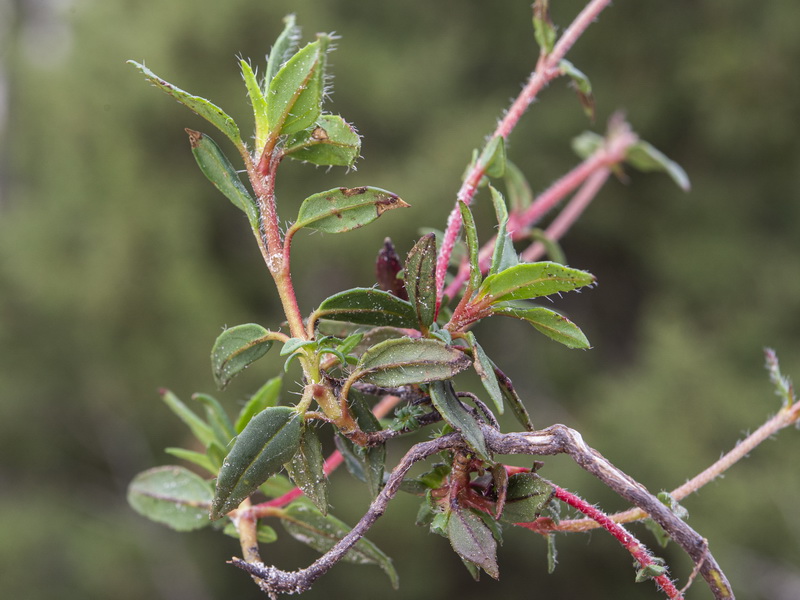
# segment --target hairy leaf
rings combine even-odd
[[[235,425],[235,429],[236,433],[240,433],[254,416],[268,407],[275,406],[278,402],[283,379],[279,376],[267,381],[250,399],[241,410],[237,418]]]
[[[224,388],[237,375],[268,352],[273,343],[269,331],[259,325],[253,323],[240,325],[226,329],[216,340],[211,353],[212,369],[215,381],[220,389]]]
[[[515,251],[511,235],[507,228],[509,218],[505,200],[500,192],[496,190],[493,186],[489,186],[498,222],[498,232],[496,237],[492,260],[489,274],[495,274],[518,264],[519,260]]]
[[[480,165],[487,176],[494,178],[504,177],[506,162],[505,141],[502,136],[494,136],[486,145],[482,151],[478,160]]]
[[[241,182],[236,171],[230,162],[213,140],[209,136],[197,131],[186,129],[190,142],[192,152],[198,165],[203,173],[214,185],[225,196],[238,208],[246,214],[251,226],[254,230],[258,230],[258,210],[256,202]]]
[[[323,319],[348,322],[363,325],[414,328],[418,325],[414,308],[409,302],[401,299],[391,293],[373,288],[354,288],[334,295],[324,300],[314,314],[315,319]]]
[[[533,308],[523,309],[507,307],[495,309],[492,314],[508,316],[526,321],[539,331],[548,337],[570,348],[587,349],[591,347],[589,341],[577,325],[565,317],[552,310],[541,308]]]
[[[340,116],[323,114],[319,118],[313,128],[299,132],[287,141],[284,151],[284,155],[294,159],[308,162],[321,166],[352,166],[360,155],[361,139],[356,130]]]
[[[270,84],[272,80],[286,61],[288,61],[296,49],[299,38],[300,32],[299,28],[296,24],[296,18],[294,14],[290,14],[283,18],[284,28],[269,52],[262,88],[265,97],[267,96]]]
[[[264,146],[269,132],[268,109],[266,100],[263,92],[258,82],[255,74],[249,62],[241,58],[240,63],[241,71],[247,90],[251,105],[253,109],[255,126],[255,142],[257,154],[260,153]]]
[[[315,430],[307,425],[303,430],[298,450],[289,462],[285,466],[287,471],[294,482],[322,513],[326,515],[328,510],[328,482],[323,470],[324,460],[322,454],[322,446]]]
[[[372,347],[363,354],[350,380],[360,379],[378,386],[393,387],[410,384],[427,382],[450,378],[470,365],[470,360],[462,351],[433,339],[423,339],[402,338],[386,340]]]
[[[213,496],[209,483],[187,469],[176,466],[165,466],[147,470],[136,476],[129,485],[127,497],[130,505],[139,513],[152,520],[166,525],[178,531],[189,531],[202,528],[210,524],[208,517],[208,509]]]
[[[387,211],[410,206],[396,195],[383,189],[365,186],[352,188],[340,187],[313,195],[304,200],[292,229],[308,228],[328,233],[340,233],[349,231],[371,223]]]
[[[447,527],[447,535],[455,552],[463,559],[480,567],[495,579],[499,579],[499,571],[497,563],[497,543],[491,531],[482,518],[469,509],[453,510],[449,517]]]
[[[330,515],[325,516],[315,509],[305,504],[293,503],[286,510],[282,517],[282,523],[289,534],[299,541],[306,544],[320,552],[325,553],[350,531],[350,527],[338,519]],[[394,588],[398,588],[398,576],[390,558],[366,538],[362,538],[344,555],[343,560],[357,564],[370,564],[379,566],[388,576]]]
[[[268,408],[253,417],[237,439],[224,462],[219,474],[210,518],[215,519],[234,509],[272,475],[278,472],[284,463],[292,458],[300,444],[302,416],[290,407],[279,406]]]
[[[142,64],[131,60],[127,62],[138,69],[151,83],[165,92],[214,125],[232,141],[239,150],[244,148],[239,129],[234,120],[220,108],[207,100],[190,94],[159,77],[149,69]]]
[[[470,267],[470,275],[466,294],[475,290],[481,284],[481,272],[479,266],[479,249],[477,231],[472,213],[467,205],[462,201],[458,201],[458,204],[462,219],[468,252]]]
[[[595,280],[594,276],[587,272],[574,269],[552,262],[539,262],[520,264],[486,278],[477,293],[477,298],[486,300],[490,304],[513,300],[531,299],[572,290],[593,284]]]
[[[534,473],[518,473],[509,477],[505,507],[501,515],[501,520],[510,523],[531,522],[537,518],[554,496],[554,487]]]
[[[463,405],[456,395],[450,382],[444,381],[438,381],[431,384],[429,388],[431,401],[442,417],[449,425],[459,432],[470,447],[482,460],[490,460],[484,437],[480,425],[473,414]]]
[[[435,272],[437,256],[435,234],[429,233],[422,237],[409,252],[405,264],[405,288],[411,302],[415,309],[420,326],[426,329],[434,322],[436,310],[436,291]]]

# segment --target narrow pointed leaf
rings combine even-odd
[[[308,162],[321,166],[352,166],[360,155],[361,145],[361,139],[356,130],[340,116],[323,114],[319,118],[313,128],[299,132],[287,141],[284,151],[284,155],[294,159]]]
[[[361,465],[366,483],[372,498],[376,497],[383,487],[386,455],[385,443],[368,447],[357,446],[345,438],[341,438],[345,445],[349,445],[352,452]],[[362,431],[369,433],[381,430],[380,422],[373,414],[363,395],[353,391],[349,395],[348,399],[351,411]]]
[[[365,187],[348,188],[340,187],[313,195],[305,199],[301,206],[293,229],[308,228],[328,233],[339,233],[349,231],[371,223],[387,211],[410,206],[396,195],[383,189],[363,186]]]
[[[351,528],[341,521],[331,515],[325,516],[315,509],[305,504],[293,503],[286,510],[282,518],[282,523],[289,534],[299,541],[308,545],[321,553],[325,553],[349,532]],[[366,564],[377,565],[386,573],[395,589],[398,587],[398,576],[390,558],[366,538],[362,538],[344,555],[343,560],[357,564]]]
[[[393,294],[373,288],[355,288],[334,295],[324,300],[314,314],[316,319],[323,319],[348,322],[362,325],[383,326],[406,328],[415,328],[417,324],[416,314],[413,307],[408,301],[402,300]]]
[[[549,0],[535,0],[533,7],[534,11],[533,22],[535,39],[540,48],[541,53],[545,55],[549,54],[553,49],[557,37],[556,30],[551,20],[549,13]]]
[[[559,68],[562,74],[570,78],[572,86],[575,90],[582,107],[587,117],[593,121],[595,116],[595,105],[591,83],[587,76],[573,65],[569,60],[562,59],[559,64]]]
[[[255,145],[258,153],[263,149],[269,130],[269,125],[267,111],[267,102],[250,63],[241,58],[240,63],[241,71],[247,90],[251,105],[253,109],[255,126]]]
[[[285,63],[270,82],[267,96],[269,124],[273,135],[283,135],[295,133],[311,127],[320,116],[324,87],[325,58],[329,37],[321,34],[317,41],[310,43],[300,50]]]
[[[595,280],[594,276],[587,272],[574,269],[551,262],[532,263],[520,264],[486,278],[478,291],[477,298],[486,300],[490,304],[513,300],[530,299],[573,290],[593,284]]]
[[[267,95],[270,83],[283,65],[292,55],[296,49],[299,38],[299,27],[296,26],[296,19],[294,13],[284,17],[284,28],[269,53],[264,79],[262,87],[265,96]]]
[[[186,129],[190,140],[191,149],[197,163],[203,173],[214,185],[224,195],[238,208],[246,214],[253,229],[258,229],[258,211],[256,202],[241,182],[233,166],[217,145],[209,136],[197,131]]]
[[[175,394],[168,390],[162,390],[162,399],[173,412],[189,427],[193,434],[203,446],[207,446],[213,442],[216,438],[212,427],[202,419],[193,411],[184,404]]]
[[[472,350],[473,358],[473,366],[489,396],[497,408],[498,414],[502,415],[504,411],[503,398],[503,394],[494,371],[495,366],[478,343],[473,333],[468,331],[467,338]]]
[[[437,256],[435,234],[429,233],[421,238],[409,252],[405,265],[405,287],[410,301],[414,307],[420,325],[426,329],[434,322],[436,310],[436,293],[435,271]]]
[[[519,308],[504,307],[493,311],[493,314],[509,316],[526,321],[539,331],[548,337],[570,348],[587,349],[591,347],[589,341],[577,325],[565,317],[552,310],[541,308],[517,309]]]
[[[214,398],[205,394],[195,394],[191,397],[205,406],[206,410],[206,421],[211,427],[217,442],[224,447],[229,443],[236,434],[229,417],[219,402]]]
[[[224,388],[237,375],[268,352],[273,343],[269,331],[257,324],[243,324],[225,330],[217,339],[212,349],[211,356],[212,369],[215,380],[220,389]]]
[[[487,176],[494,178],[504,177],[505,169],[506,154],[505,149],[505,139],[501,136],[494,136],[486,145],[482,151],[478,160],[479,164]]]
[[[494,274],[519,264],[519,260],[516,253],[511,236],[507,228],[509,218],[505,200],[500,192],[496,190],[493,186],[489,186],[498,222],[498,232],[496,237],[491,266],[489,273]]]
[[[499,579],[499,569],[497,563],[497,543],[491,531],[480,517],[469,509],[459,509],[453,511],[450,515],[447,526],[447,535],[455,552],[463,559],[480,567],[495,579]]]
[[[129,485],[127,495],[128,502],[137,512],[152,520],[166,525],[178,531],[189,531],[199,529],[209,525],[208,510],[213,495],[210,484],[187,469],[176,466],[165,466],[150,469],[137,475]]]
[[[514,388],[510,379],[499,369],[495,366],[493,369],[499,385],[504,397],[505,401],[511,409],[518,422],[528,431],[534,431],[535,429],[529,414],[521,399]]]
[[[434,406],[448,424],[460,433],[467,443],[482,460],[490,460],[484,437],[480,426],[475,417],[460,401],[457,397],[450,382],[438,381],[431,384],[429,389],[431,400]]]
[[[505,506],[501,516],[501,520],[508,523],[534,522],[552,499],[554,495],[554,487],[534,473],[519,473],[513,475],[509,478]]]
[[[644,171],[659,171],[666,172],[681,189],[685,191],[689,190],[691,186],[686,172],[676,163],[650,144],[640,140],[629,149],[625,159],[627,163],[639,170]]]
[[[237,418],[235,425],[235,429],[236,433],[240,433],[253,417],[268,407],[275,406],[278,402],[282,384],[282,378],[278,376],[267,381],[250,399],[241,410]]]
[[[418,383],[422,383],[450,378],[470,365],[470,360],[463,352],[434,339],[424,339],[401,338],[387,340],[372,347],[363,354],[350,380],[358,379],[379,386],[390,387]]]
[[[322,454],[322,445],[313,427],[306,426],[303,431],[298,450],[290,461],[286,463],[286,469],[293,481],[325,516],[328,511],[328,482],[323,470],[324,460]]]
[[[219,470],[219,465],[216,465],[209,457],[206,453],[203,453],[175,447],[164,448],[166,453],[196,465],[208,471],[215,477]]]
[[[138,69],[151,83],[165,92],[214,125],[232,141],[236,147],[240,149],[244,148],[239,129],[234,120],[220,108],[204,98],[192,95],[166,81],[158,76],[145,66],[129,59],[128,63]]]
[[[479,250],[476,226],[473,216],[468,206],[462,201],[458,201],[458,204],[462,219],[469,258],[470,268],[470,276],[467,289],[465,295],[477,289],[481,282],[481,273],[479,265]]]
[[[211,514],[212,519],[219,518],[236,507],[270,477],[279,471],[284,463],[293,457],[300,444],[302,417],[292,408],[281,406],[268,408],[252,418],[235,442],[224,462],[219,474]]]

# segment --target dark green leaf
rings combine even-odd
[[[303,432],[298,450],[292,458],[285,466],[287,471],[294,482],[323,514],[327,514],[328,506],[328,482],[323,470],[324,460],[322,454],[322,445],[314,429],[310,426],[305,426]]]
[[[325,516],[315,509],[305,504],[293,503],[286,510],[282,518],[282,522],[288,533],[299,541],[308,545],[321,553],[325,553],[350,531],[350,527],[338,519],[330,515]],[[346,561],[357,564],[370,564],[377,565],[386,573],[395,589],[398,587],[398,576],[390,558],[367,539],[362,538],[342,557]]]
[[[193,434],[203,446],[207,446],[213,442],[216,438],[213,430],[209,424],[204,421],[183,403],[175,394],[168,390],[162,390],[162,399],[173,412],[189,427]]]
[[[505,139],[501,136],[496,136],[491,138],[482,151],[478,160],[479,165],[487,176],[494,178],[504,177],[506,157],[505,146]]]
[[[508,523],[521,523],[534,521],[541,513],[554,496],[554,487],[533,473],[518,473],[509,477],[506,501],[501,520]]]
[[[629,148],[625,158],[626,162],[635,168],[642,171],[659,171],[666,172],[681,189],[685,191],[689,190],[691,186],[686,172],[675,162],[670,159],[650,144],[641,140]]]
[[[313,126],[320,115],[324,89],[324,80],[325,60],[329,36],[319,35],[317,41],[310,43],[293,55],[280,69],[270,82],[267,95],[269,128],[273,135],[282,135],[295,133]]]
[[[213,124],[233,142],[236,147],[240,149],[244,148],[239,129],[234,120],[220,108],[207,100],[190,94],[159,77],[142,64],[129,60],[128,63],[133,65],[153,84]]]
[[[224,409],[216,399],[206,394],[194,394],[192,398],[201,403],[206,407],[206,420],[213,430],[216,440],[221,446],[225,447],[235,437],[236,433],[230,420]]]
[[[474,219],[468,206],[462,201],[458,201],[464,229],[469,258],[470,268],[470,276],[467,289],[465,295],[477,289],[481,282],[481,272],[479,266],[479,250],[477,232]]]
[[[260,153],[264,146],[269,132],[268,111],[266,99],[250,63],[241,58],[240,63],[241,71],[247,90],[250,101],[254,114],[256,152]]]
[[[389,210],[410,206],[394,194],[383,189],[366,187],[346,188],[340,187],[313,195],[305,199],[300,208],[297,219],[292,229],[308,228],[328,233],[340,233],[352,230],[370,223]]]
[[[355,446],[347,440],[345,441],[352,446],[352,451],[357,459],[361,462],[364,477],[371,496],[376,497],[383,487],[386,452],[385,444],[366,447]],[[373,413],[362,395],[352,390],[348,397],[350,408],[361,430],[369,433],[379,431],[381,427],[380,423]]]
[[[210,517],[215,519],[234,509],[270,477],[279,471],[283,464],[294,456],[300,444],[302,417],[293,408],[279,406],[268,408],[253,417],[243,431],[237,438],[220,471]]]
[[[536,0],[533,5],[534,13],[533,18],[534,36],[542,54],[547,55],[552,51],[556,40],[556,30],[550,18],[549,11],[549,0]]]
[[[467,339],[472,350],[473,358],[473,366],[476,372],[479,376],[483,385],[496,407],[499,414],[503,414],[504,410],[503,401],[503,394],[494,371],[494,365],[478,343],[473,333],[468,331]]]
[[[250,421],[253,416],[259,413],[268,407],[274,406],[278,403],[282,382],[282,378],[278,376],[267,381],[250,399],[241,410],[237,419],[235,426],[236,433],[240,433]]]
[[[596,280],[591,274],[551,262],[532,263],[520,264],[486,278],[477,293],[477,299],[484,299],[490,304],[513,300],[531,299],[572,290],[593,284]]]
[[[283,20],[285,25],[283,30],[277,39],[269,54],[262,89],[265,96],[267,95],[270,83],[283,65],[292,55],[296,49],[300,34],[299,27],[296,26],[295,14],[289,14]]]
[[[257,539],[259,543],[274,543],[278,538],[276,531],[271,527],[259,522],[257,526]],[[223,533],[230,536],[239,539],[239,534],[234,524],[229,521],[223,529]]]
[[[418,325],[414,308],[408,301],[402,300],[393,294],[373,288],[355,288],[334,295],[324,300],[314,314],[315,319],[324,319],[356,323],[361,325],[386,326],[404,328],[414,328]]]
[[[409,252],[405,264],[405,288],[411,302],[414,307],[421,327],[427,329],[434,321],[436,309],[436,292],[435,272],[437,255],[435,235],[431,233],[422,237]]]
[[[586,115],[589,119],[594,120],[595,114],[595,106],[591,83],[586,75],[578,69],[568,60],[562,59],[559,64],[559,68],[562,73],[570,78],[572,86],[575,90]]]
[[[218,387],[222,389],[237,375],[268,352],[273,343],[270,332],[258,324],[244,324],[226,329],[216,340],[211,353],[211,358],[213,374]]]
[[[533,308],[523,309],[507,307],[495,309],[492,314],[508,316],[526,321],[539,331],[548,337],[570,348],[587,349],[591,347],[588,340],[578,326],[565,317],[551,310],[543,308]]]
[[[127,497],[130,505],[139,513],[152,520],[166,525],[178,531],[189,531],[202,528],[210,524],[208,517],[208,509],[213,496],[210,485],[200,477],[184,468],[176,466],[165,466],[150,469],[137,475],[129,485]]]
[[[168,447],[164,449],[166,453],[196,465],[208,471],[215,477],[219,470],[219,466],[205,453],[198,452],[176,447]]]
[[[288,157],[321,166],[352,166],[360,155],[361,143],[360,135],[341,116],[324,114],[318,119],[313,129],[301,131],[288,140],[283,153]]]
[[[513,387],[511,380],[501,371],[495,366],[493,369],[499,385],[505,399],[518,421],[526,430],[531,431],[535,429],[528,412],[521,399]]]
[[[493,274],[498,273],[519,263],[517,255],[514,248],[512,238],[507,228],[508,222],[508,211],[503,196],[493,186],[489,186],[499,226],[497,235],[489,274]]]
[[[451,512],[448,520],[447,535],[455,552],[463,559],[483,568],[489,575],[495,579],[499,578],[499,571],[497,563],[497,543],[491,531],[484,522],[482,518],[470,510],[466,509],[458,509]]]
[[[424,339],[401,338],[384,341],[372,347],[363,354],[350,380],[360,379],[378,386],[393,387],[416,383],[421,383],[450,378],[470,365],[470,359],[461,351],[434,339]]]
[[[438,381],[430,384],[429,390],[431,401],[442,417],[451,427],[460,433],[466,442],[482,460],[490,460],[484,437],[480,425],[473,414],[466,408],[456,396],[451,383],[446,381]]]
[[[230,162],[213,140],[208,136],[200,132],[186,129],[190,142],[192,152],[198,165],[203,173],[215,186],[224,195],[238,208],[246,214],[252,228],[258,231],[258,211],[256,202],[241,182],[238,175]]]

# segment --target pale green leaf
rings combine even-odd
[[[129,485],[127,496],[129,504],[139,513],[152,520],[166,525],[178,531],[189,531],[199,529],[209,525],[208,510],[213,496],[210,484],[187,469],[176,466],[165,466],[150,469],[137,475]]]
[[[346,188],[342,187],[333,189],[313,195],[305,199],[301,205],[297,219],[292,229],[308,228],[328,233],[339,233],[349,231],[370,223],[389,210],[410,206],[396,195],[383,189],[364,186],[365,187]]]

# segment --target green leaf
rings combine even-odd
[[[533,6],[534,12],[533,16],[534,36],[542,54],[547,56],[553,49],[557,38],[556,30],[550,18],[549,11],[549,0],[536,0]]]
[[[532,263],[520,264],[486,278],[477,293],[477,299],[484,299],[490,304],[513,300],[531,299],[572,290],[593,284],[595,280],[594,276],[587,272],[574,269],[551,262]]]
[[[605,138],[602,136],[593,132],[589,132],[587,131],[574,138],[571,145],[574,152],[582,159],[586,159],[603,147],[605,143]]]
[[[504,411],[503,400],[503,394],[494,370],[495,366],[478,343],[473,333],[468,331],[467,338],[472,350],[473,358],[473,366],[489,396],[497,408],[498,413],[502,415]]]
[[[502,136],[496,136],[491,138],[482,151],[478,160],[479,165],[487,176],[494,178],[504,177],[506,163],[505,140]]]
[[[216,399],[206,394],[195,394],[191,397],[205,406],[206,410],[206,421],[211,427],[217,442],[224,447],[235,437],[236,433],[230,420],[224,409]]]
[[[256,531],[258,542],[266,544],[275,542],[278,539],[277,532],[271,527],[259,522]],[[229,521],[223,529],[223,533],[227,535],[239,539],[239,534],[234,524]]]
[[[509,477],[505,507],[501,516],[501,520],[508,523],[518,523],[534,521],[541,513],[552,499],[555,493],[552,485],[533,473],[518,473]]]
[[[137,68],[151,83],[165,92],[214,125],[231,140],[240,151],[245,148],[241,138],[239,129],[234,120],[220,108],[207,100],[190,94],[168,82],[158,76],[142,64],[130,60],[126,62]]]
[[[461,402],[456,395],[450,382],[444,381],[431,383],[429,390],[431,401],[442,417],[451,427],[460,433],[469,446],[483,460],[490,460],[489,454],[481,428],[475,417]]]
[[[470,268],[470,276],[465,296],[475,290],[481,284],[481,273],[479,265],[479,250],[476,226],[473,216],[468,206],[464,202],[459,200],[458,203],[462,219],[469,258]]]
[[[340,187],[313,195],[304,200],[292,229],[308,228],[328,233],[340,233],[349,231],[371,223],[387,211],[392,209],[408,207],[409,205],[393,193],[379,188],[365,187],[348,188]]]
[[[570,78],[572,87],[574,88],[586,116],[593,121],[595,116],[595,104],[591,84],[587,76],[573,65],[570,61],[563,59],[559,62],[559,71]]]
[[[343,522],[331,515],[323,515],[311,506],[299,503],[292,503],[281,516],[283,525],[289,534],[299,541],[313,548],[321,553],[325,553],[329,550],[350,531],[350,527]],[[395,589],[398,587],[398,576],[390,558],[366,538],[362,538],[344,555],[343,560],[351,563],[377,565],[386,573]]]
[[[278,376],[267,381],[250,399],[241,410],[238,416],[235,426],[236,433],[240,433],[254,416],[268,407],[275,406],[279,400],[279,396],[282,384],[282,378]]]
[[[533,308],[523,309],[508,307],[493,309],[493,314],[508,316],[526,321],[539,331],[548,337],[570,348],[587,349],[591,347],[589,341],[577,325],[565,317],[552,310],[541,308]]]
[[[566,264],[566,257],[563,250],[556,240],[549,237],[544,230],[537,228],[530,229],[530,237],[532,241],[538,241],[544,246],[545,252],[550,261],[564,265]]]
[[[292,458],[285,466],[287,471],[294,482],[324,515],[328,513],[328,482],[323,470],[324,460],[322,454],[322,445],[313,427],[307,425],[303,430],[298,450]]]
[[[509,218],[505,200],[500,192],[492,186],[489,186],[498,222],[498,231],[493,252],[492,261],[489,274],[494,274],[519,264],[519,260],[515,251],[511,235],[507,228]]]
[[[320,34],[315,42],[310,43],[300,50],[285,63],[270,82],[267,95],[269,124],[272,135],[283,135],[295,133],[311,127],[320,116],[324,89],[325,58],[330,37]]]
[[[301,131],[288,140],[283,152],[284,156],[322,166],[353,166],[360,154],[361,144],[361,139],[356,130],[340,116],[323,114],[319,117],[313,129]]]
[[[235,508],[270,477],[279,471],[283,464],[294,456],[300,444],[302,416],[290,407],[279,406],[268,408],[253,417],[243,431],[237,438],[220,471],[210,517],[215,520]]]
[[[268,109],[266,100],[255,74],[251,66],[248,61],[241,59],[240,64],[241,71],[247,90],[249,99],[254,112],[255,132],[255,144],[257,153],[260,153],[264,146],[269,132]]]
[[[299,27],[296,26],[296,21],[294,13],[284,17],[283,21],[285,25],[283,30],[277,39],[269,54],[262,88],[265,96],[267,95],[271,81],[286,61],[288,61],[296,49],[300,33]]]
[[[556,544],[556,538],[555,534],[546,534],[547,542],[547,554],[548,574],[553,574],[557,563],[557,556],[558,554]]]
[[[176,447],[168,447],[164,449],[166,453],[196,465],[208,471],[215,477],[219,470],[219,466],[205,453],[198,452]]]
[[[246,214],[252,228],[258,231],[258,210],[256,202],[241,182],[236,171],[230,162],[213,140],[209,136],[197,131],[186,129],[190,142],[192,152],[198,165],[203,173],[225,197]]]
[[[334,295],[324,300],[314,314],[315,320],[323,318],[328,320],[343,321],[364,325],[397,327],[402,328],[416,328],[418,323],[415,309],[408,301],[402,300],[391,293],[373,288],[355,288]]]
[[[336,439],[339,449],[343,446],[350,453],[350,461],[354,460],[359,464],[355,471],[360,470],[366,483],[372,498],[376,497],[384,486],[384,475],[386,456],[385,444],[366,447],[358,446],[341,436]],[[361,430],[369,433],[379,431],[381,427],[380,423],[361,394],[351,391],[348,397],[350,408]],[[351,469],[356,465],[348,464]]]
[[[409,252],[405,264],[405,287],[410,301],[414,307],[420,326],[426,330],[434,322],[436,310],[436,292],[435,272],[437,256],[435,234],[431,233],[422,237]]]
[[[462,351],[433,339],[424,339],[401,338],[387,340],[372,347],[363,354],[350,380],[360,379],[378,386],[391,387],[421,383],[450,378],[470,365],[470,360]]]
[[[296,488],[295,484],[290,479],[290,478],[282,474],[276,474],[271,477],[258,488],[260,492],[267,496],[269,498],[275,498],[283,496]]]
[[[641,171],[659,171],[666,172],[681,189],[688,192],[691,186],[686,172],[675,162],[670,159],[650,144],[640,140],[628,149],[625,159],[628,164]]]
[[[495,579],[499,579],[499,571],[497,563],[497,543],[491,531],[484,522],[482,518],[469,509],[458,509],[452,511],[449,517],[447,527],[447,535],[455,552],[463,559],[480,567]]]
[[[226,387],[231,380],[251,364],[266,354],[273,344],[270,332],[259,325],[253,323],[240,325],[226,329],[216,340],[211,353],[212,369],[215,381],[220,389]]]
[[[200,477],[184,468],[176,466],[165,466],[150,469],[139,474],[133,479],[128,488],[127,498],[130,505],[140,514],[152,520],[166,525],[178,531],[188,531],[200,529],[210,524],[207,514],[213,496],[210,485]]]
[[[528,412],[521,399],[515,390],[510,379],[499,369],[495,366],[493,370],[504,397],[505,402],[509,405],[515,417],[524,428],[529,431],[534,431],[535,429]]]
[[[521,170],[511,162],[507,161],[504,179],[505,187],[512,211],[513,212],[522,212],[533,203],[533,193],[527,180]]]
[[[173,412],[189,427],[193,434],[203,446],[207,446],[217,439],[212,428],[212,427],[198,416],[181,401],[175,394],[168,390],[161,390],[162,399]]]

